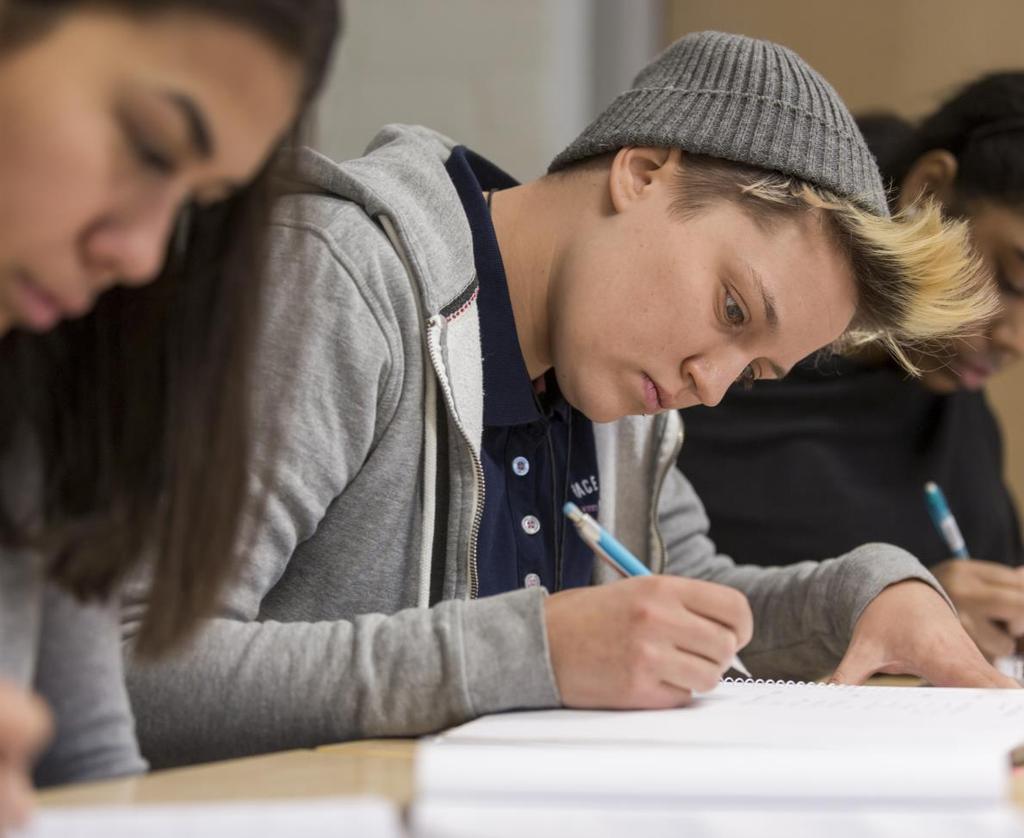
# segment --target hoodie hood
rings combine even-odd
[[[476,282],[472,236],[460,199],[444,166],[457,142],[428,128],[395,124],[386,126],[379,131],[360,158],[338,163],[311,149],[301,149],[297,165],[298,191],[333,195],[358,205],[371,218],[387,217],[395,229],[402,247],[421,288],[426,309],[432,314],[442,311],[467,291],[467,277]]]

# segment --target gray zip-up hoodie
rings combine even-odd
[[[365,157],[337,165],[310,151],[303,158],[304,191],[285,200],[275,216],[271,262],[274,288],[261,348],[259,388],[270,437],[274,417],[280,421],[275,449],[265,451],[267,503],[242,574],[187,655],[153,666],[130,663],[128,677],[144,753],[158,766],[362,737],[423,734],[489,712],[560,704],[547,649],[540,588],[476,600],[476,539],[484,496],[480,454],[483,395],[473,244],[462,206],[443,165],[454,143],[424,128],[391,126],[381,131]],[[862,608],[887,585],[909,577],[936,583],[912,556],[894,547],[871,544],[839,559],[771,569],[737,565],[715,551],[700,501],[673,465],[683,434],[678,413],[596,426],[603,522],[656,571],[703,578],[738,587],[750,598],[757,631],[743,658],[757,675],[814,677],[838,662]],[[443,577],[443,602],[428,608],[432,569]],[[130,607],[124,625],[129,644],[136,626],[137,607]]]

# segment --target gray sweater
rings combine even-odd
[[[27,554],[0,550],[0,677],[38,692],[50,706],[56,721],[55,738],[36,769],[35,780],[40,785],[93,780],[141,772],[147,767],[140,756],[134,733],[134,726],[123,681],[118,618],[114,605],[83,605],[44,582],[37,561]]]
[[[144,753],[159,766],[363,737],[424,734],[493,711],[558,706],[559,698],[547,650],[541,589],[526,589],[484,599],[476,599],[476,535],[483,503],[481,354],[472,241],[461,203],[443,167],[453,143],[423,128],[384,128],[365,157],[338,165],[310,151],[304,156],[304,190],[282,202],[274,223],[271,264],[275,282],[262,340],[259,385],[268,440],[278,428],[274,449],[265,446],[259,473],[267,474],[267,506],[249,546],[244,572],[186,655],[158,665],[129,664],[128,675]],[[862,608],[887,585],[909,577],[936,583],[912,556],[892,546],[868,545],[840,558],[779,568],[739,566],[715,551],[700,501],[673,464],[683,435],[678,413],[632,418],[595,428],[602,488],[601,520],[656,571],[710,579],[740,588],[751,600],[757,632],[743,659],[759,676],[814,677],[838,662]],[[130,591],[124,629],[129,650],[142,600],[139,589]],[[442,603],[429,606],[431,568],[444,579]],[[598,568],[594,583],[608,581]]]

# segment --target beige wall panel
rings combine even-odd
[[[965,81],[987,70],[1024,67],[1024,3],[1019,0],[887,0],[860,0],[853,2],[790,0],[669,0],[667,7],[668,41],[690,32],[714,28],[769,39],[791,47],[828,78],[854,111],[882,107],[910,117],[925,113]],[[1007,477],[1022,510],[1024,498],[1024,361],[1000,376],[988,390],[1003,427],[1007,450]]]

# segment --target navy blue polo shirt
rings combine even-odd
[[[569,405],[559,391],[553,372],[549,372],[538,387],[530,380],[520,348],[503,265],[484,192],[518,185],[514,179],[475,153],[459,145],[445,165],[463,205],[471,229],[479,288],[478,303],[481,331],[484,388],[482,458],[485,482],[485,500],[478,540],[479,596],[489,596],[525,586],[542,585],[550,591],[586,585],[591,579],[594,555],[561,513],[567,499],[597,517],[599,494],[597,459],[592,422]]]

